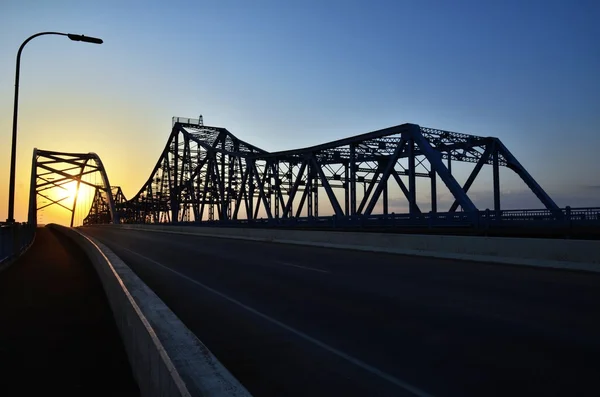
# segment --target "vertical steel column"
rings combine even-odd
[[[200,202],[202,199],[201,195],[202,175],[202,168],[206,165],[199,165],[202,163],[201,152],[200,146],[196,153],[196,166],[199,171],[194,170],[195,174],[193,175],[193,179],[191,183],[193,201],[194,219],[196,221],[202,221],[202,215],[200,212]]]
[[[289,209],[286,215],[285,213],[286,209],[284,207],[284,215],[288,217],[293,217],[293,200],[289,198],[291,198],[291,193],[293,190],[293,186],[294,184],[292,183],[293,177],[293,170],[294,164],[290,162],[288,162],[288,166],[289,180],[288,189]]]
[[[451,151],[448,152],[447,164],[447,168],[450,175],[452,175],[452,168],[451,155]]]
[[[307,215],[309,218],[313,216],[313,192],[312,188],[314,180],[314,167],[313,165],[309,163],[308,166],[308,172],[306,188],[307,190]]]
[[[351,143],[350,146],[350,158],[349,162],[350,174],[350,211],[351,211],[350,215],[352,216],[356,215],[356,211],[357,207],[356,202],[357,193],[356,184],[356,168],[357,170],[355,145]]]
[[[184,201],[186,221],[189,221],[191,218],[191,213],[193,209],[193,184],[192,180],[193,174],[193,164],[191,146],[189,136],[185,134],[185,145],[184,149],[185,159],[185,171],[186,169],[185,180],[182,175],[182,183],[185,183],[185,188],[186,196]]]
[[[344,214],[345,216],[349,216],[350,202],[349,204],[350,198],[350,185],[349,170],[350,168],[349,163],[345,163],[344,180]]]
[[[183,212],[181,215],[181,220],[185,221],[188,215],[189,197],[189,190],[185,186],[185,182],[186,172],[188,172],[190,167],[189,164],[189,155],[190,157],[189,148],[189,138],[187,134],[182,135],[183,139],[183,145],[182,156],[180,156],[181,164],[180,175],[178,185],[177,193],[179,198],[180,208]],[[156,206],[158,207],[160,201],[155,199]],[[179,146],[177,150],[179,154]],[[185,197],[184,194],[184,188],[185,190]]]
[[[500,203],[500,191],[499,168],[499,153],[497,145],[494,142],[493,153],[493,183],[494,205],[494,209],[498,214],[501,206]]]
[[[272,185],[273,173],[271,164],[269,159],[265,163],[265,170],[266,186],[263,186],[263,190],[266,189],[266,191],[264,191],[266,202],[265,206],[265,210],[267,214],[271,213],[272,207],[272,191],[273,183]]]
[[[236,161],[235,163],[236,158],[228,154],[228,170],[227,193],[227,202],[226,219],[231,220],[232,218],[232,197],[234,197],[233,192],[232,181],[234,177],[236,166]],[[234,150],[237,151],[237,146],[236,148],[234,144]]]
[[[225,184],[226,166],[226,142],[227,138],[223,137],[221,144],[221,147],[223,151],[220,155],[221,155],[221,162],[219,190],[220,212],[219,216],[219,220],[223,220],[227,219],[227,208],[228,204],[226,198],[226,188]]]
[[[436,213],[437,213],[437,193],[436,184],[437,174],[433,170],[429,173],[431,180],[431,212]]]
[[[315,217],[319,217],[318,205],[319,199],[318,201],[319,181],[319,174],[317,169],[316,168],[313,172],[314,180],[313,187],[314,197],[313,201],[314,209],[313,213]],[[320,166],[317,162],[317,166],[320,167]]]
[[[248,203],[247,220],[254,220],[254,191],[255,187],[254,178],[254,174],[255,160],[248,160],[249,164],[247,171],[249,174],[248,179],[249,177],[248,184],[248,197],[247,199]]]
[[[199,188],[201,185],[202,189],[200,195],[200,208],[199,212],[201,221],[205,221],[204,220],[205,209],[209,203],[209,195],[211,195],[209,190],[210,182],[210,176],[211,170],[213,166],[213,162],[215,158],[214,153],[206,153],[207,159],[204,172],[200,171],[199,174],[201,174]]]
[[[417,214],[416,203],[416,191],[415,158],[415,152],[414,147],[415,143],[413,138],[411,136],[408,141],[408,152],[409,174],[409,211],[411,215]]]
[[[28,219],[28,223],[31,227],[36,228],[37,226],[37,168],[37,148],[34,148],[32,157],[31,178],[30,182],[29,203]]]
[[[173,142],[173,160],[174,164],[173,166],[174,174],[171,181],[170,195],[171,207],[171,222],[178,222],[178,217],[179,201],[177,192],[178,190],[177,184],[178,180],[178,138],[179,134],[176,132]]]
[[[280,187],[279,168],[279,160],[277,159],[276,158],[274,166],[275,190],[275,202],[274,215],[275,219],[279,219],[279,210],[280,208],[279,197],[281,186]]]
[[[383,188],[382,195],[383,193],[383,213],[384,215],[388,215],[388,179],[386,178],[386,179],[381,181],[380,183],[384,183]]]

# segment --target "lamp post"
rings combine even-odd
[[[11,162],[9,188],[8,213],[7,223],[14,223],[14,206],[16,155],[17,129],[18,102],[19,88],[20,62],[21,53],[25,45],[31,40],[36,37],[44,35],[54,35],[67,36],[70,40],[79,41],[97,44],[102,44],[103,40],[98,38],[80,35],[56,32],[40,32],[29,37],[22,43],[17,53],[15,83],[14,107],[13,120],[12,137],[11,158]]]

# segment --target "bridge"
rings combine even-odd
[[[105,362],[127,355],[131,369],[105,375],[119,380],[113,386],[135,396],[130,378],[134,378],[142,395],[368,396],[593,395],[597,392],[600,313],[600,208],[560,208],[499,139],[404,124],[303,149],[269,152],[243,141],[224,128],[205,126],[202,120],[177,117],[154,169],[138,192],[128,200],[95,153],[66,153],[37,149],[33,151],[28,223],[2,226],[2,263],[14,263],[0,274],[0,283],[14,301],[20,290],[7,288],[42,268],[50,275],[59,265],[50,259],[59,246],[65,261],[73,260],[97,272],[123,343]],[[514,210],[501,207],[500,167],[515,173],[540,202],[539,208]],[[485,165],[491,167],[492,208],[478,208],[469,192]],[[71,226],[36,229],[37,211],[51,204],[71,213]],[[471,166],[467,179],[461,182],[453,169],[460,162]],[[438,201],[441,191],[453,198],[445,209]],[[406,201],[399,207],[395,194],[401,194]],[[78,291],[80,303],[90,299]]]
[[[301,226],[352,227],[451,227],[472,229],[511,228],[513,233],[524,228],[543,230],[564,228],[566,220],[577,223],[578,228],[598,224],[600,208],[560,209],[556,204],[498,138],[476,136],[405,124],[303,149],[270,153],[241,140],[224,128],[205,126],[201,119],[173,118],[173,127],[166,145],[149,178],[133,198],[126,200],[120,188],[115,187],[111,197],[98,193],[84,224],[115,223],[152,223],[215,222],[221,225]],[[542,209],[526,210],[502,210],[500,198],[500,167],[506,167],[517,174],[540,202]],[[484,165],[492,166],[493,210],[478,209],[468,193]],[[474,165],[463,186],[452,174],[452,164],[461,162]],[[425,179],[430,200],[428,211],[422,210],[417,199],[417,179]],[[406,198],[406,213],[391,213],[389,203],[395,188]],[[438,208],[438,181],[442,182],[455,201],[447,209]]]

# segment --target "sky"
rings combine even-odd
[[[16,53],[21,43],[32,34],[47,30],[102,37],[104,45],[73,42],[62,36],[42,36],[31,41],[24,49],[21,62],[17,164],[16,219],[26,220],[32,148],[70,152],[96,152],[101,156],[112,185],[120,185],[127,197],[134,196],[149,176],[169,136],[172,116],[197,118],[202,113],[206,125],[224,127],[243,140],[269,151],[299,148],[408,122],[439,129],[500,138],[560,207],[600,206],[600,59],[600,1],[507,0],[489,1],[349,1],[126,1],[0,0],[0,219],[6,219]],[[502,170],[503,207],[512,208],[543,208],[518,177]],[[471,195],[489,207],[491,183],[473,186]]]

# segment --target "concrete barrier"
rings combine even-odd
[[[586,240],[542,239],[467,236],[418,235],[402,234],[342,232],[246,228],[231,228],[157,225],[122,225],[106,226],[149,231],[199,235],[203,236],[304,245],[433,257],[539,267],[600,272],[600,241]]]
[[[5,227],[0,227],[0,273],[7,269],[31,248],[35,241],[36,233],[36,228],[27,226],[19,226],[21,234],[23,233],[20,238],[17,233],[13,234],[17,229],[12,228],[5,225]],[[30,235],[32,239],[28,239]]]
[[[99,276],[105,291],[142,396],[162,396],[251,397],[248,392],[165,304],[141,279],[106,246],[76,230],[56,225],[51,226],[73,239],[88,255]]]

